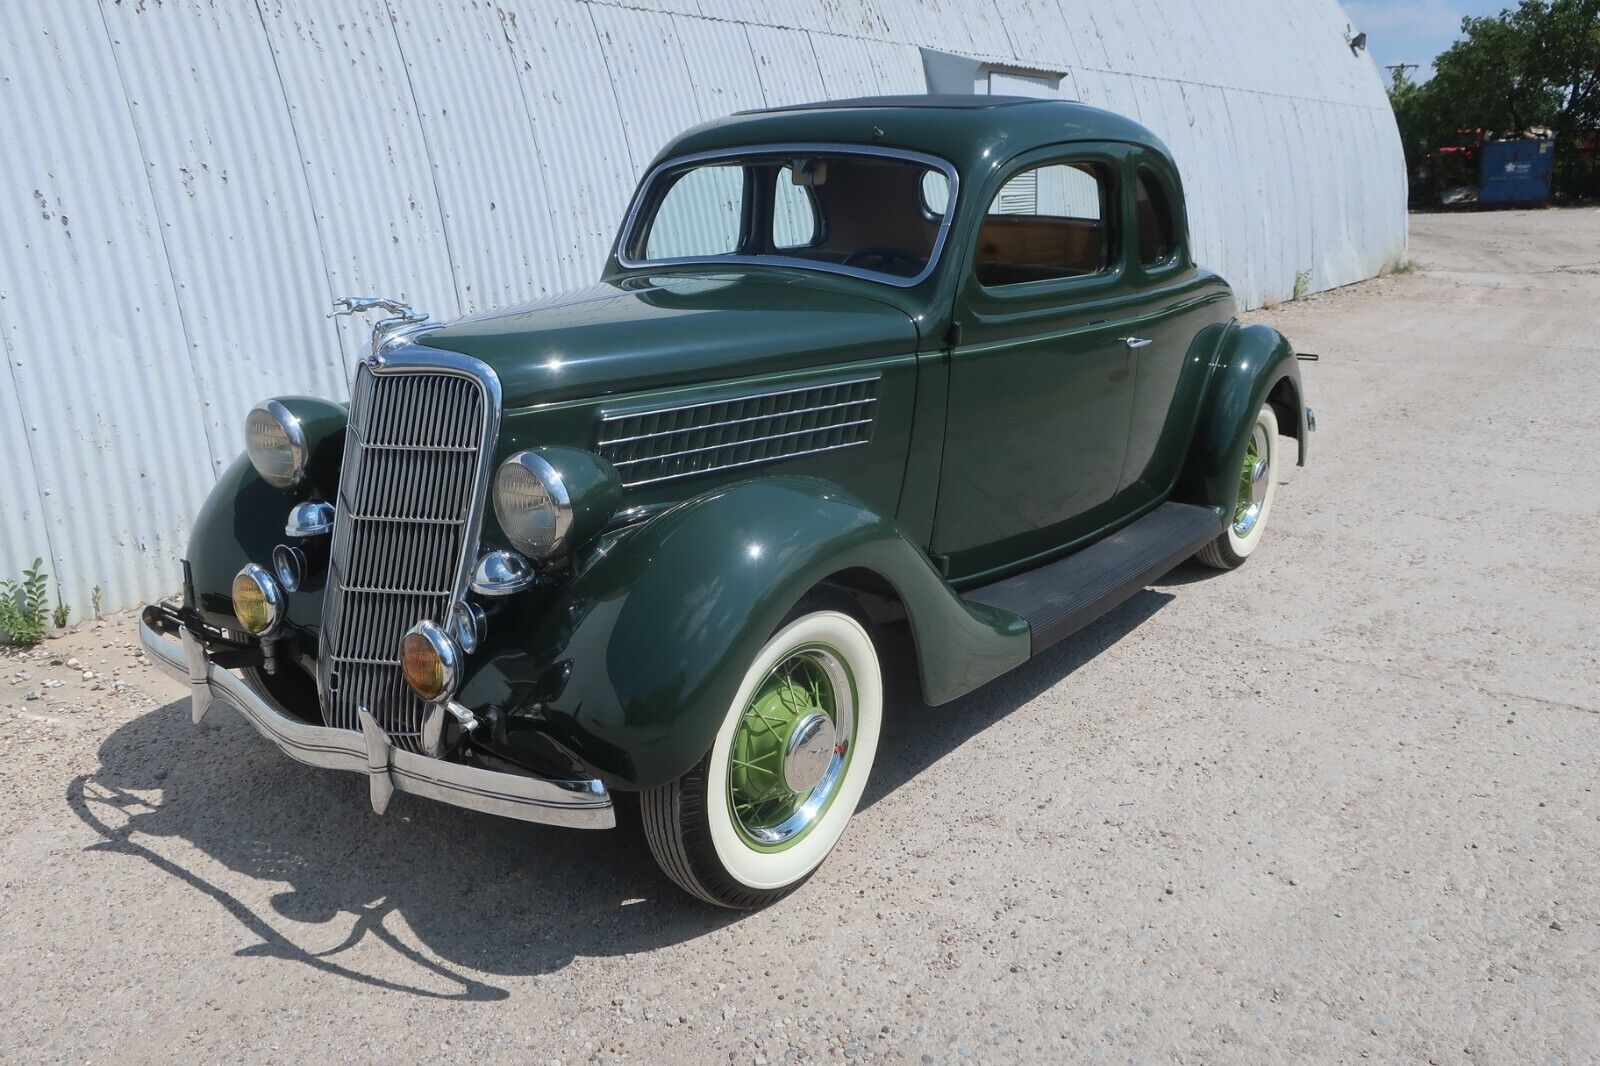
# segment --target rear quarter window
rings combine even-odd
[[[1146,166],[1138,170],[1135,195],[1140,261],[1145,268],[1158,267],[1169,263],[1177,253],[1177,232],[1170,199],[1161,180]]]
[[[975,270],[981,284],[994,287],[1092,275],[1107,270],[1112,261],[1111,246],[1114,185],[1109,170],[1098,163],[1051,163],[1026,169],[1009,180],[992,201],[979,236]]]

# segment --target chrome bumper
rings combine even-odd
[[[460,807],[526,821],[578,828],[613,828],[616,816],[607,789],[600,781],[585,779],[566,781],[519,776],[431,758],[395,747],[369,714],[361,711],[361,732],[310,725],[287,717],[249,688],[239,676],[210,662],[200,642],[185,627],[179,630],[180,640],[172,640],[140,619],[140,641],[154,664],[191,686],[193,720],[198,725],[216,699],[230,704],[288,756],[310,766],[367,774],[373,809],[381,815],[396,790]]]

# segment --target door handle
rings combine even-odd
[[[1123,339],[1128,348],[1135,350],[1144,348],[1152,345],[1154,340],[1130,336]]]

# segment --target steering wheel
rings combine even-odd
[[[880,264],[877,268],[880,272],[908,276],[913,276],[922,270],[926,260],[900,249],[884,246],[876,246],[860,249],[846,256],[843,261],[844,266],[860,266],[864,261],[875,260]],[[905,264],[909,269],[903,272],[893,269],[896,263]]]

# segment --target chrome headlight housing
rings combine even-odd
[[[612,465],[593,453],[570,448],[550,447],[516,453],[499,466],[494,483],[494,509],[503,534],[515,547],[535,559],[549,559],[599,533],[622,499],[620,477]]]
[[[246,447],[251,462],[262,479],[278,489],[293,488],[304,479],[309,458],[305,428],[300,418],[279,400],[267,400],[252,408],[246,419]]]
[[[252,563],[241,569],[234,579],[231,590],[234,613],[241,626],[252,635],[263,637],[273,632],[282,620],[284,609],[283,591],[273,575],[263,567]]]

